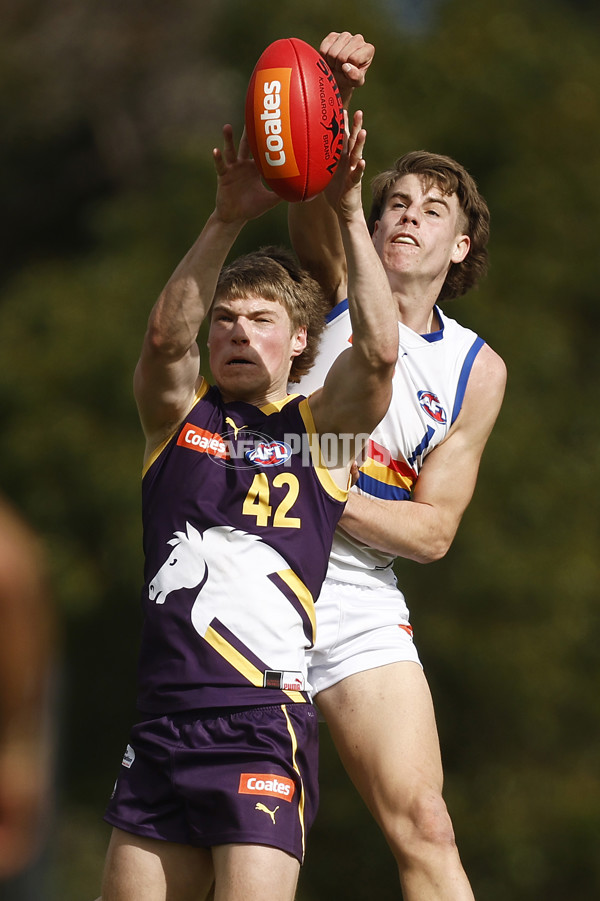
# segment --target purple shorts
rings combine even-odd
[[[308,703],[250,708],[233,712],[221,711],[209,715],[177,714],[144,721],[133,727],[117,781],[104,818],[113,826],[138,835],[183,844],[205,847],[234,843],[249,843],[273,846],[287,852],[303,863],[306,835],[315,817],[318,804],[318,723],[315,708]]]

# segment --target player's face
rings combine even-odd
[[[463,216],[457,196],[444,194],[435,184],[427,186],[420,176],[409,174],[398,179],[390,189],[380,218],[376,224],[373,236],[373,242],[388,274],[392,287],[402,288],[403,282],[416,280],[424,290],[434,289],[439,293],[451,264],[461,262],[467,254],[470,246],[470,239],[463,231]]]
[[[293,331],[288,313],[281,304],[258,297],[252,297],[230,300],[221,300],[216,303],[212,312],[208,340],[211,370],[214,378],[226,401],[239,400],[258,404],[283,398],[287,392],[287,385],[292,359],[303,351],[306,346],[306,329],[302,327]]]

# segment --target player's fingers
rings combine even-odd
[[[251,158],[251,151],[248,139],[246,128],[244,127],[240,141],[238,151],[238,158],[241,160],[247,160]]]
[[[357,132],[353,153],[356,158],[362,158],[366,141],[367,134],[366,129],[362,128]]]
[[[361,178],[365,167],[365,162],[363,158],[363,154],[366,136],[366,131],[362,128],[357,136],[356,140],[350,149],[349,158],[349,168],[352,175],[352,179],[354,183]]]
[[[357,178],[361,177],[364,170],[364,164],[362,161],[363,152],[366,141],[366,130],[363,126],[363,114],[361,110],[357,110],[353,115],[351,132],[348,139],[348,152],[350,168],[353,174],[353,180],[356,181],[354,177],[357,165],[361,164],[360,172]]]
[[[347,109],[344,108],[342,111],[343,117],[343,131],[344,141],[348,141],[347,140],[350,134],[349,121],[349,117]]]
[[[375,53],[375,49],[374,45],[366,41],[360,33],[351,37],[347,42],[344,48],[347,61],[359,68],[366,68],[372,61]]]
[[[373,59],[375,50],[373,45],[365,41],[362,35],[351,35],[347,32],[338,34],[337,38],[328,48],[327,53],[322,52],[332,71],[341,70],[349,83],[354,87],[362,86],[365,81],[367,71]]]
[[[223,157],[226,163],[231,163],[235,162],[237,157],[233,134],[233,129],[231,125],[225,125],[223,128]]]
[[[324,41],[321,46],[322,55],[326,55],[329,61],[341,65],[348,63],[357,68],[366,70],[373,60],[375,49],[374,45],[366,41],[362,34],[352,34],[347,32],[331,33]]]
[[[357,52],[357,49],[364,41],[361,35],[355,36],[348,32],[331,32],[321,46],[321,53],[325,57],[331,68],[340,67],[346,62],[353,51]]]
[[[322,41],[319,48],[319,51],[322,56],[325,57],[329,54],[331,48],[335,43],[339,36],[339,32],[330,32]]]
[[[362,110],[358,110],[353,114],[352,121],[352,127],[350,133],[350,135],[352,142],[355,142],[360,131],[363,127],[364,116]]]
[[[216,172],[220,176],[225,174],[227,168],[223,159],[222,153],[220,148],[214,148],[212,152],[213,154],[213,160]]]
[[[354,185],[358,184],[361,180],[363,176],[366,166],[365,159],[361,158],[356,161],[356,164],[352,166],[350,172],[350,176],[351,180]]]

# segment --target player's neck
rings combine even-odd
[[[399,320],[409,328],[419,334],[427,334],[440,328],[439,318],[434,309],[443,285],[443,279],[427,279],[416,274],[403,273],[389,276],[393,295],[397,305]]]
[[[394,291],[394,295],[398,308],[398,319],[409,328],[419,334],[426,334],[436,331],[440,328],[439,318],[435,310],[437,296],[427,297]]]
[[[225,390],[218,385],[224,403],[228,404],[238,402],[249,404],[259,408],[282,401],[288,396],[287,384],[282,387],[273,388],[265,393],[239,392],[234,392]]]

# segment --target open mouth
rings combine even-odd
[[[393,244],[400,244],[412,246],[418,246],[417,242],[412,236],[406,235],[400,235],[393,239]]]

